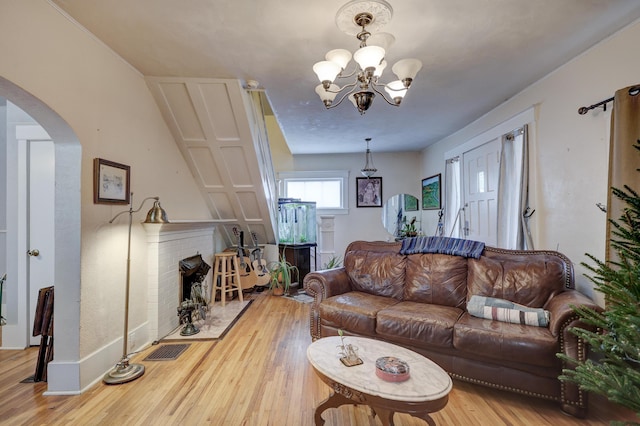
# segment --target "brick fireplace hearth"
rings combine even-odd
[[[179,261],[199,253],[207,264],[213,265],[213,257],[216,250],[214,236],[216,226],[215,222],[199,221],[181,221],[162,224],[143,224],[147,233],[148,249],[148,300],[149,336],[152,341],[162,338],[180,325],[177,310],[181,281],[179,266]],[[209,273],[204,282],[211,288],[211,273]]]

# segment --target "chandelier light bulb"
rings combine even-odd
[[[384,60],[377,66],[376,67],[374,73],[373,72],[374,77],[378,78],[381,77],[382,74],[387,65],[387,61],[385,60]]]
[[[321,83],[327,87],[334,81],[337,76],[341,71],[340,65],[334,62],[330,61],[321,61],[314,64],[313,69]]]
[[[327,108],[332,104],[340,88],[336,84],[331,84],[327,90],[321,83],[320,85],[316,86],[315,91],[321,99]]]
[[[340,66],[342,71],[346,68],[352,57],[352,53],[345,49],[333,49],[325,54],[325,60],[333,62]]]
[[[408,90],[405,86],[403,82],[399,80],[396,80],[389,83],[385,86],[385,90],[394,101],[398,106],[405,96]]]
[[[409,87],[412,81],[415,77],[422,67],[422,62],[417,59],[402,59],[394,64],[392,68],[393,73],[404,83],[407,88]]]
[[[381,47],[377,46],[366,46],[359,49],[354,53],[353,57],[363,71],[367,70],[369,68],[373,68],[377,67],[381,63],[384,58],[385,54],[385,50]]]

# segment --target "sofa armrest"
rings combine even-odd
[[[342,294],[352,290],[348,275],[344,267],[332,269],[312,272],[306,275],[303,283],[305,291],[314,297],[314,302],[320,303],[324,299],[338,294]]]
[[[597,304],[585,295],[575,290],[567,290],[556,295],[549,300],[545,308],[550,312],[550,320],[549,327],[552,335],[557,337],[561,333],[565,333],[567,328],[579,325],[578,315],[573,311],[572,306],[586,306],[596,310],[600,309]]]
[[[579,316],[573,311],[572,306],[585,306],[597,310],[602,309],[589,298],[576,290],[567,290],[553,297],[548,303],[546,307],[550,312],[550,330],[553,336],[558,337],[560,346],[559,351],[570,358],[580,361],[586,361],[588,354],[588,344],[569,331],[573,327],[578,327],[595,331],[595,328],[582,322]],[[562,410],[577,417],[585,417],[587,408],[587,392],[579,388],[576,383],[565,381],[560,381]],[[576,367],[571,363],[563,362],[563,369]]]
[[[320,338],[320,320],[319,305],[323,300],[332,296],[352,291],[349,278],[344,267],[332,269],[312,272],[306,275],[303,282],[303,286],[308,295],[313,296],[310,312],[310,332],[313,340]]]

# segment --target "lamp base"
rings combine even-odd
[[[187,323],[182,330],[181,329],[180,335],[185,336],[189,336],[194,335],[200,332],[200,330],[192,323]]]
[[[120,384],[132,381],[138,378],[144,374],[145,368],[142,364],[129,364],[129,358],[123,357],[121,361],[110,371],[103,376],[103,380],[105,384]]]

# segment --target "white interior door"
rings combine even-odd
[[[55,178],[54,145],[52,141],[33,141],[27,141],[28,157],[28,180],[27,213],[28,217],[27,232],[27,251],[26,255],[28,259],[27,280],[29,299],[29,321],[30,345],[39,345],[40,337],[32,337],[32,333],[39,291],[42,288],[54,285],[54,182]]]
[[[465,238],[472,240],[481,241],[490,246],[497,246],[497,202],[501,144],[500,139],[497,138],[472,150],[465,152],[463,156],[464,169],[463,176],[465,216]]]

